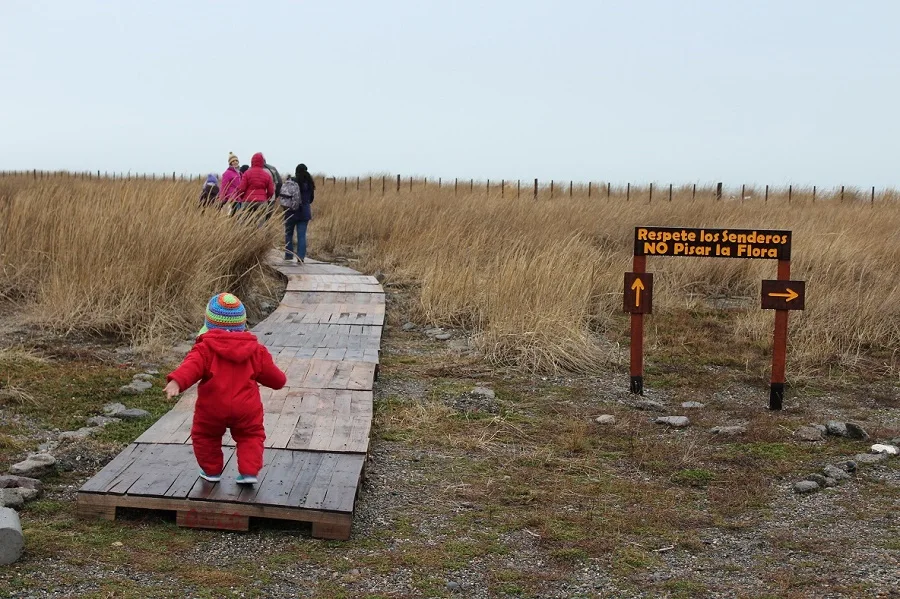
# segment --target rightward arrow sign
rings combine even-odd
[[[762,280],[761,306],[763,309],[786,310],[805,310],[805,281],[767,280]]]
[[[639,314],[647,314],[652,313],[652,295],[653,277],[652,273],[636,273],[631,272],[625,273],[624,286],[624,297],[623,308],[625,312]]]

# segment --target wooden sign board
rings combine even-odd
[[[641,273],[627,272],[624,278],[624,312],[636,314],[648,314],[652,313],[652,303],[653,273]]]
[[[715,257],[790,260],[791,246],[791,232],[779,230],[707,229],[639,226],[635,228],[634,249],[634,256],[644,256]]]
[[[773,280],[762,280],[761,305],[762,309],[783,310],[805,310],[805,281]]]

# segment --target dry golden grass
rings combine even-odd
[[[279,224],[274,221],[262,229],[215,211],[202,212],[197,206],[198,183],[192,182],[81,180],[62,175],[37,181],[25,176],[0,176],[0,296],[6,301],[24,305],[26,319],[64,331],[91,331],[116,334],[140,344],[167,339],[198,327],[206,299],[215,292],[225,290],[240,292],[277,240]]]
[[[321,187],[310,234],[313,251],[351,252],[361,257],[364,270],[388,272],[393,280],[420,283],[417,317],[435,324],[468,327],[476,332],[478,342],[494,362],[550,372],[557,368],[585,371],[604,366],[618,355],[611,343],[621,331],[622,276],[630,269],[634,226],[641,225],[697,227],[790,229],[794,232],[792,278],[807,280],[807,310],[791,316],[790,334],[792,371],[815,372],[836,365],[847,367],[877,355],[885,371],[895,372],[900,341],[900,283],[895,275],[900,258],[900,204],[894,191],[879,192],[872,206],[866,192],[848,188],[841,203],[839,190],[818,190],[814,203],[811,188],[793,188],[789,204],[787,189],[770,190],[767,202],[762,189],[746,188],[747,201],[725,198],[716,202],[713,188],[677,188],[670,203],[667,188],[657,190],[649,203],[649,189],[632,187],[627,201],[625,188],[614,187],[608,199],[605,186],[594,186],[588,199],[586,186],[556,188],[553,200],[544,186],[536,202],[529,187],[516,197],[516,186],[507,184],[503,198],[498,184],[458,188],[416,182],[411,192],[405,181],[399,194],[394,186],[382,195],[379,181],[370,195],[365,180],[360,191],[331,182]],[[657,313],[706,307],[711,297],[742,297],[748,308],[733,319],[732,331],[719,342],[724,352],[736,341],[771,344],[773,315],[758,308],[760,280],[776,277],[774,261],[702,258],[650,258],[647,268],[656,274],[654,305]]]

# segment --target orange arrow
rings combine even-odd
[[[799,297],[799,294],[790,288],[787,288],[787,293],[769,293],[768,295],[771,297],[781,297],[786,298],[786,302],[789,302]]]
[[[630,288],[635,291],[635,296],[636,300],[635,303],[636,307],[640,306],[640,292],[646,288],[640,278],[636,278]]]

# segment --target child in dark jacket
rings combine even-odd
[[[191,434],[195,456],[201,469],[200,476],[211,482],[219,482],[224,468],[221,442],[226,429],[230,429],[237,446],[238,484],[254,484],[263,463],[265,433],[263,425],[263,409],[258,384],[277,390],[286,385],[286,376],[275,364],[269,352],[246,328],[246,312],[240,300],[232,294],[222,293],[211,298],[207,306],[205,322],[195,344],[180,366],[167,377],[166,394],[170,399],[200,381]]]

